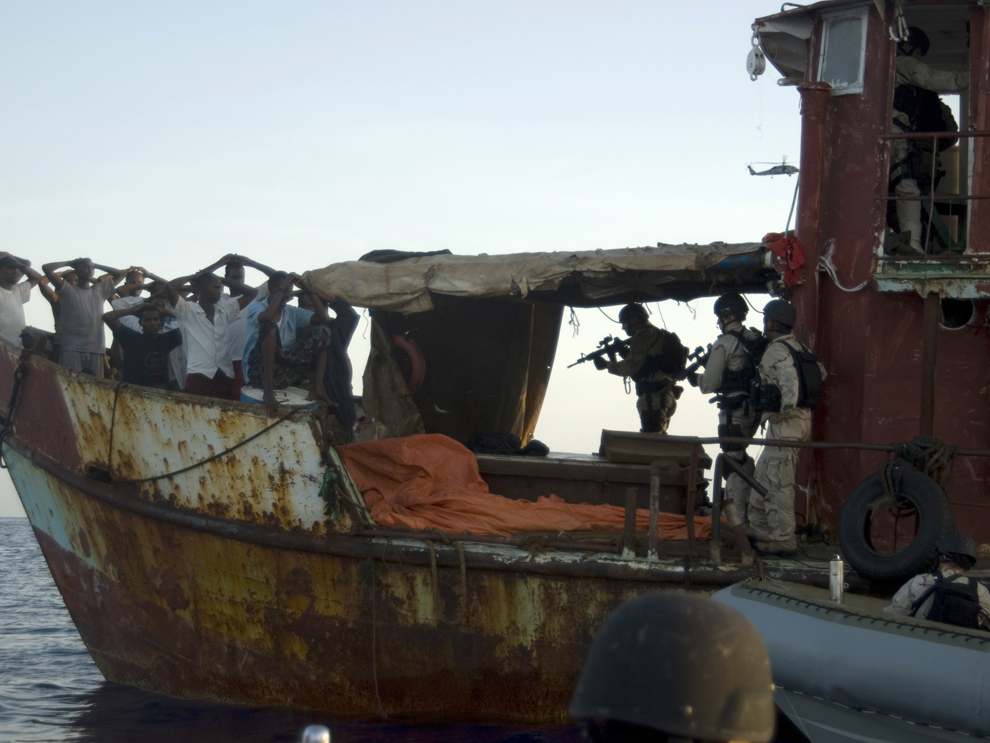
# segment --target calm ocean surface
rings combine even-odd
[[[476,743],[576,743],[582,739],[575,727],[542,728],[451,725],[414,726],[378,721],[332,720],[292,711],[221,706],[187,702],[105,682],[82,643],[55,586],[27,520],[0,518],[0,742],[90,741],[104,743],[199,743],[297,741],[303,727],[316,721],[331,727],[333,743],[438,743],[442,741],[469,741]]]

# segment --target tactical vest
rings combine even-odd
[[[743,367],[738,370],[724,369],[722,376],[722,383],[716,393],[723,395],[740,392],[750,393],[752,384],[757,375],[757,367],[769,343],[763,335],[750,339],[746,338],[744,332],[737,330],[726,331],[726,335],[731,335],[739,341],[745,352],[745,362]]]
[[[931,621],[940,622],[966,628],[978,629],[981,610],[977,586],[975,582],[963,575],[956,575],[947,579],[940,573],[935,573],[935,585],[929,588],[912,604],[910,616],[914,617],[930,596],[934,596],[932,605],[925,618]]]

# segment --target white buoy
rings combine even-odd
[[[331,736],[329,728],[323,725],[310,725],[305,728],[302,734],[302,738],[301,743],[331,743]]]

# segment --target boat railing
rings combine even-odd
[[[690,557],[698,557],[694,518],[697,484],[697,463],[703,445],[723,445],[766,446],[818,450],[856,450],[892,453],[897,451],[899,445],[858,442],[803,441],[737,437],[700,437],[667,435],[663,439],[672,443],[686,443],[692,445],[690,476],[684,515],[688,538],[688,549]],[[719,453],[713,465],[712,528],[710,547],[711,561],[717,564],[721,562],[720,528],[723,495],[722,476],[725,467],[730,469],[763,496],[767,495],[766,489],[736,461]],[[655,514],[659,512],[659,490],[653,487],[653,477],[651,477],[650,508],[650,545],[649,558],[656,559],[657,525]],[[626,497],[626,531],[623,544],[631,544],[635,538],[629,533],[635,527],[635,519],[630,520],[630,511],[634,514],[636,505],[635,489],[631,488]],[[955,448],[954,456],[990,457],[990,450]]]
[[[947,216],[958,216],[962,221],[966,218],[969,202],[990,199],[990,194],[975,194],[936,192],[935,186],[939,162],[939,140],[980,138],[990,136],[990,131],[911,132],[889,133],[881,136],[881,142],[888,145],[893,140],[910,140],[930,142],[932,149],[930,176],[928,192],[917,196],[900,196],[888,194],[876,197],[881,202],[916,201],[927,203],[928,214],[925,223],[924,238],[922,242],[924,253],[919,258],[932,259],[930,247],[933,224],[938,223],[936,228],[940,240],[951,242],[951,234],[937,215],[936,204],[940,204],[947,208]],[[893,256],[897,260],[904,260],[904,255]],[[959,209],[957,213],[953,214],[953,208]],[[968,229],[965,242],[968,244]],[[960,226],[959,233],[966,228]]]

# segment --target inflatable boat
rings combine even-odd
[[[828,590],[777,581],[745,581],[716,592],[714,598],[741,611],[757,626],[767,645],[771,658],[777,705],[812,743],[959,741],[990,735],[990,633],[882,613],[886,600],[846,594],[842,603],[830,601]]]

